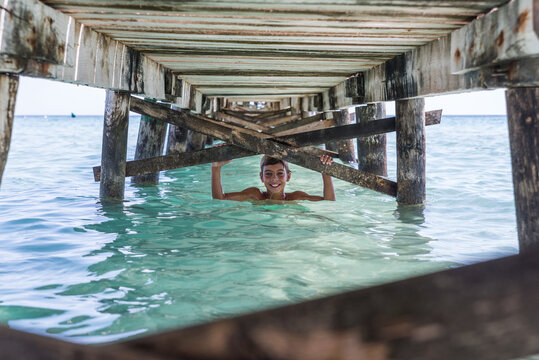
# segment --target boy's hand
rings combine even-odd
[[[320,161],[325,165],[331,164],[333,162],[333,158],[331,156],[327,155],[321,155],[320,157]]]

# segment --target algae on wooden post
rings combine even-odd
[[[426,196],[426,174],[425,170],[426,156],[424,98],[419,99],[399,100],[396,103],[396,130],[397,162],[397,201],[402,204],[413,205],[424,203]]]

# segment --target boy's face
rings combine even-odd
[[[260,174],[261,179],[265,186],[267,190],[268,194],[283,193],[286,185],[286,182],[290,180],[291,173],[287,173],[286,169],[283,164],[279,163],[271,165],[265,165],[262,172]]]

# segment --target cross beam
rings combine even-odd
[[[228,127],[212,119],[200,115],[196,115],[186,110],[173,110],[167,107],[132,97],[131,102],[131,111],[195,131],[218,138],[230,144],[238,146],[257,153],[262,153],[282,159],[303,167],[322,173],[392,196],[396,196],[396,183],[386,178],[335,163],[325,165],[320,162],[319,158],[321,151],[315,148],[299,149],[256,132],[245,129]]]

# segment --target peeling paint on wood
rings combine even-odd
[[[539,15],[537,5],[534,6],[535,0],[520,0],[511,2],[497,10],[451,33],[451,53],[455,55],[452,58],[451,69],[452,73],[464,73],[488,65],[539,55],[539,38],[534,28],[534,23]]]
[[[0,74],[0,185],[8,156],[11,140],[12,131],[13,127],[14,113],[17,94],[19,79],[18,77],[4,74]]]

